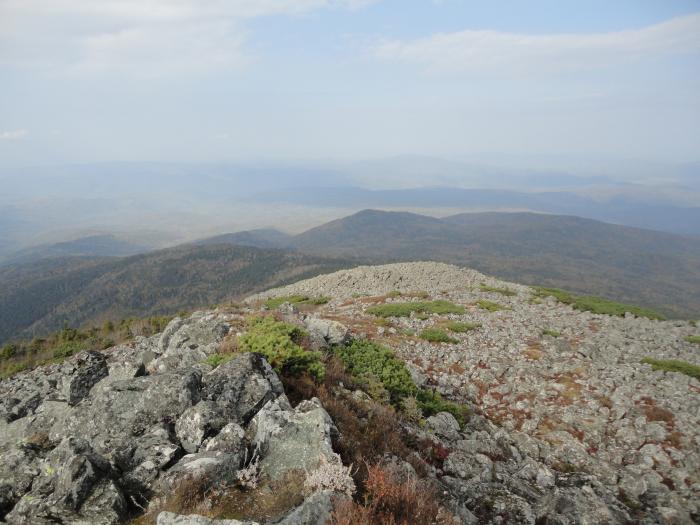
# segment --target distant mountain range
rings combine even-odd
[[[653,202],[621,196],[605,199],[596,199],[565,191],[550,191],[533,193],[495,189],[431,188],[376,190],[352,187],[315,188],[278,189],[261,193],[256,198],[261,202],[274,202],[315,207],[361,208],[365,207],[388,208],[433,208],[464,209],[472,211],[530,211],[552,214],[572,215],[602,221],[684,235],[700,237],[700,207],[686,207],[661,201]]]
[[[174,248],[126,257],[96,257],[96,247],[130,249],[135,247],[86,240],[45,247],[33,254],[49,254],[48,258],[0,266],[0,340],[44,334],[65,324],[77,325],[124,317],[168,313],[212,304],[297,279],[363,263],[424,260],[446,262],[472,267],[488,274],[528,284],[559,287],[579,293],[596,295],[656,309],[672,317],[700,318],[700,239],[600,222],[578,217],[529,213],[491,213],[459,214],[440,219],[412,213],[366,210],[292,236],[275,230],[253,230],[216,236]]]
[[[0,258],[0,265],[27,263],[48,258],[72,256],[91,256],[95,257],[124,256],[147,252],[152,250],[151,246],[139,244],[124,240],[110,234],[85,236],[74,240],[31,247],[15,252],[4,258]]]
[[[475,213],[459,214],[441,219],[410,213],[367,210],[306,231],[278,245],[302,252],[361,259],[375,262],[431,260],[468,266],[499,277],[531,284],[561,287],[580,293],[594,294],[658,309],[671,316],[700,317],[700,239],[605,223],[576,217],[526,213]]]

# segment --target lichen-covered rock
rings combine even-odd
[[[227,420],[245,424],[269,401],[273,400],[283,394],[283,387],[277,376],[264,358],[255,354],[244,354],[219,366],[214,370],[204,376],[203,381],[202,399],[211,401]]]
[[[449,439],[459,439],[459,434],[460,426],[459,424],[452,414],[446,412],[442,412],[426,419],[426,425],[428,429],[433,431],[437,435]]]
[[[205,439],[210,436],[216,435],[224,426],[226,422],[221,412],[213,401],[204,400],[200,402],[184,411],[184,412],[177,420],[175,424],[175,432],[180,441],[183,448],[189,453],[197,452]]]
[[[313,346],[318,349],[330,346],[343,344],[347,342],[349,338],[349,332],[347,327],[338,321],[324,319],[311,316],[304,319],[304,326],[308,332]]]
[[[101,380],[108,375],[108,369],[105,357],[101,352],[89,351],[77,355],[74,361],[75,367],[74,372],[64,380],[63,394],[69,405],[73,406],[86,397],[92,387]]]
[[[187,367],[195,367],[216,351],[230,329],[225,318],[215,313],[207,312],[196,312],[186,319],[176,318],[169,323],[159,338],[156,351],[161,355],[148,364],[148,370],[162,372]]]
[[[9,524],[52,523],[75,523],[80,522],[104,524],[115,524],[120,522],[126,511],[126,503],[122,493],[115,483],[117,474],[107,460],[94,452],[87,441],[77,438],[65,438],[41,463],[40,471],[33,481],[31,491],[22,497],[5,519]]]
[[[332,448],[331,437],[336,430],[330,418],[317,399],[300,403],[295,409],[291,409],[285,398],[280,398],[267,404],[257,414],[251,423],[251,432],[254,436],[252,443],[254,448],[262,457],[260,467],[271,480],[282,479],[285,473],[294,470],[311,471],[319,465],[322,457],[331,462],[339,461]]]

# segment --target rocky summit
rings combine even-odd
[[[565,304],[545,291],[493,279],[475,271],[437,263],[404,263],[342,270],[253,296],[242,305],[230,305],[172,320],[162,333],[108,349],[83,352],[59,362],[19,373],[0,382],[0,521],[12,524],[219,524],[500,523],[549,524],[698,523],[700,519],[700,381],[694,373],[700,361],[699,330],[692,321],[662,321],[626,314],[610,316]]]

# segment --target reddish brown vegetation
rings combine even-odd
[[[363,503],[347,500],[343,500],[337,504],[330,521],[331,525],[405,525],[419,523],[423,524],[450,525],[459,523],[439,506],[435,490],[430,484],[412,477],[403,479],[390,469],[376,465],[368,467],[364,499]]]

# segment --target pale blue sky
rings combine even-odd
[[[539,156],[561,155],[628,158],[673,162],[700,161],[700,1],[649,0],[529,1],[385,0],[0,0],[0,166],[123,160],[223,161],[241,159],[353,159],[409,154],[463,158],[482,153]]]

